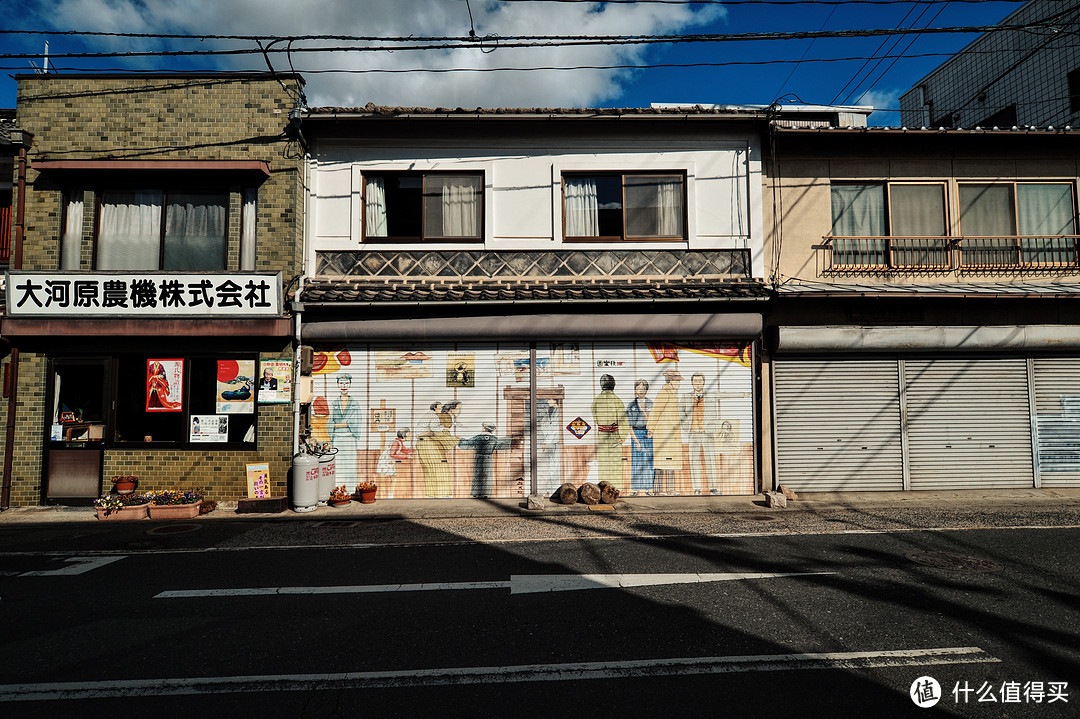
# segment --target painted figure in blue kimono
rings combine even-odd
[[[363,411],[359,401],[349,395],[352,378],[348,373],[337,376],[337,383],[340,393],[338,398],[331,403],[328,427],[331,444],[338,450],[335,459],[337,477],[341,479],[343,484],[359,481],[358,468],[358,454]]]
[[[631,496],[635,496],[642,492],[650,492],[654,482],[653,451],[653,441],[648,430],[649,413],[652,409],[653,403],[646,395],[650,386],[646,380],[638,379],[634,386],[635,398],[627,406],[626,412],[631,431]]]
[[[493,492],[493,454],[496,450],[507,449],[511,446],[511,438],[499,438],[494,434],[495,424],[486,421],[482,426],[482,433],[461,440],[457,446],[461,448],[473,449],[475,453],[471,495],[478,497],[489,497]]]

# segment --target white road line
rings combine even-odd
[[[828,572],[810,573],[715,573],[647,574],[531,575],[512,575],[509,581],[494,581],[360,585],[272,587],[171,590],[161,592],[153,597],[160,599],[282,595],[354,594],[431,591],[510,589],[511,594],[518,594],[632,587],[758,579],[763,579],[832,574]]]
[[[70,557],[64,561],[69,565],[58,569],[22,572],[19,577],[68,576],[80,575],[119,560],[124,559],[126,555],[118,556],[94,557]]]
[[[385,689],[523,682],[578,681],[585,679],[617,679],[775,671],[900,667],[997,662],[1002,661],[977,647],[956,647],[862,652],[797,653],[770,655],[704,657],[554,664],[536,664],[505,667],[474,667],[312,674],[118,680],[0,685],[0,702],[74,700],[160,696],[356,689]]]

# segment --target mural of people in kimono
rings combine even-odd
[[[702,482],[701,462],[703,454],[706,468],[705,476],[709,493],[716,494],[716,450],[714,438],[720,429],[719,408],[715,396],[705,391],[706,377],[700,372],[693,374],[691,378],[692,391],[679,398],[679,413],[682,426],[687,436],[690,464],[690,474],[694,492],[697,496],[703,492]]]
[[[603,374],[600,379],[601,391],[592,404],[592,414],[598,431],[596,442],[599,480],[608,482],[618,486],[622,485],[623,462],[622,447],[629,430],[625,404],[613,391],[616,384],[612,374]]]
[[[468,438],[461,439],[457,446],[468,449],[473,449],[475,454],[471,493],[475,497],[487,497],[493,494],[493,454],[496,450],[507,449],[511,446],[511,438],[499,438],[494,434],[495,423],[483,422],[481,433]]]
[[[363,410],[359,402],[349,395],[352,379],[350,374],[341,374],[336,378],[340,396],[331,403],[328,425],[331,444],[338,450],[335,460],[337,476],[345,483],[358,481],[358,456]]]
[[[663,495],[673,494],[675,490],[674,481],[675,472],[683,467],[683,449],[678,406],[678,389],[683,379],[677,369],[664,370],[665,385],[658,391],[652,412],[647,422],[648,434],[653,440],[653,465],[655,470],[655,481],[652,494]]]
[[[634,386],[635,398],[627,406],[627,416],[631,432],[631,496],[635,496],[642,492],[651,493],[654,480],[653,453],[653,440],[648,431],[648,419],[654,403],[646,396],[650,385],[645,379],[638,379]]]
[[[550,494],[562,484],[560,455],[561,443],[561,424],[558,404],[555,399],[549,398],[538,409],[537,417],[538,433],[539,476],[538,491],[542,494]]]
[[[429,496],[436,497],[449,498],[452,494],[452,470],[450,464],[449,454],[451,450],[458,446],[459,439],[454,432],[458,416],[461,412],[461,401],[452,401],[443,404],[438,414],[438,418],[441,429],[430,438],[435,450],[436,461],[433,465],[434,473],[430,483],[425,479]]]
[[[399,465],[405,462],[409,462],[416,450],[408,446],[411,430],[406,427],[398,430],[395,438],[391,443],[380,455],[378,459],[376,471],[379,476],[385,495],[389,498],[394,498],[394,481],[397,476]]]
[[[429,496],[437,496],[432,494],[436,485],[438,467],[442,459],[442,453],[434,437],[444,431],[440,418],[442,403],[436,401],[431,403],[429,411],[425,413],[415,425],[416,438],[416,447],[424,479],[426,491]]]

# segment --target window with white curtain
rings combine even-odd
[[[564,238],[572,240],[685,240],[685,176],[681,174],[657,173],[564,173],[563,178],[563,202]]]
[[[483,238],[483,201],[484,179],[482,173],[426,172],[364,173],[364,236],[367,241],[475,241]]]
[[[226,269],[228,197],[228,192],[176,191],[137,189],[133,190],[105,190],[100,193],[96,244],[95,267],[99,270],[139,270],[212,271]]]
[[[832,237],[833,266],[939,267],[948,265],[947,223],[944,184],[939,182],[913,183],[864,183],[844,182],[831,185]]]
[[[962,262],[966,265],[1014,265],[1018,263],[1048,265],[1075,265],[1077,260],[1074,193],[1072,184],[1063,182],[997,182],[993,183],[962,183],[958,186],[960,206],[960,227],[964,249]]]

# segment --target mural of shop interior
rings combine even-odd
[[[755,488],[751,343],[585,342],[536,343],[534,369],[529,344],[519,342],[316,347],[313,364],[314,396],[309,417],[312,441],[331,443],[336,449],[337,484],[376,480],[382,498],[467,497],[522,497],[532,492],[551,495],[561,484],[609,481],[626,496],[667,495],[754,494]],[[534,424],[530,397],[538,398]]]

